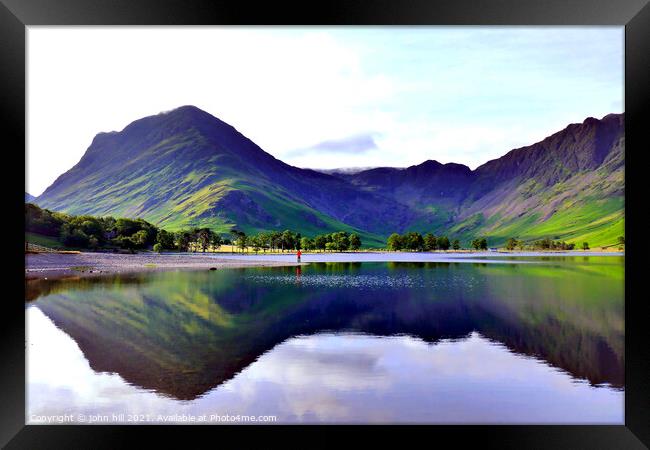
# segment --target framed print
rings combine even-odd
[[[230,2],[56,2],[1,0],[3,118],[12,141],[6,152],[25,147],[24,193],[11,182],[11,218],[22,214],[24,242],[9,241],[25,266],[10,265],[10,311],[5,315],[2,442],[7,448],[122,447],[138,434],[165,439],[221,431],[273,436],[279,431],[327,434],[341,425],[362,425],[374,435],[412,433],[508,448],[647,448],[650,438],[648,423],[648,350],[642,285],[640,175],[647,134],[650,8],[645,1],[536,3],[532,2],[330,2],[308,8],[298,3],[264,4],[253,8]]]

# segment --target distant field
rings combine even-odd
[[[52,237],[29,232],[25,232],[25,240],[28,242],[39,245],[51,248],[66,248],[57,238]]]

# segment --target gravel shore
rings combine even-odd
[[[292,266],[298,264],[289,262],[238,259],[238,260],[220,258],[215,255],[190,254],[184,255],[170,255],[151,253],[134,254],[90,253],[83,252],[76,254],[63,254],[49,253],[25,254],[25,277],[29,279],[71,276],[92,276],[101,274],[175,270],[200,270],[257,266]]]

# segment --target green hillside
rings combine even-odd
[[[505,222],[499,222],[497,217],[492,217],[492,224],[479,215],[473,216],[449,229],[446,233],[469,241],[475,236],[483,235],[488,236],[489,246],[501,246],[511,237],[528,242],[547,237],[580,245],[584,242],[588,242],[592,247],[616,245],[618,236],[624,236],[624,212],[622,199],[593,200],[582,206],[571,205],[564,210],[556,212],[548,220],[540,220],[537,213]]]
[[[600,246],[613,245],[624,232],[624,116],[611,114],[600,120],[589,118],[580,124],[573,124],[536,144],[513,150],[473,171],[460,164],[442,164],[431,160],[405,169],[381,168],[352,173],[327,174],[289,166],[264,151],[232,127],[198,108],[188,106],[135,121],[120,132],[99,133],[78,163],[59,177],[35,202],[46,209],[80,215],[141,218],[170,231],[204,226],[222,234],[236,228],[252,235],[261,231],[292,229],[308,237],[341,230],[358,233],[367,247],[383,246],[389,233],[415,231],[449,235],[465,243],[478,236],[487,236],[491,245],[501,245],[510,237],[526,240],[549,238]]]

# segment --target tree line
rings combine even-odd
[[[567,242],[558,240],[556,241],[549,238],[543,238],[545,239],[537,240],[533,241],[529,246],[533,249],[540,250],[575,250],[575,243],[567,243]],[[522,248],[526,245],[517,240],[517,245]],[[583,249],[589,249],[588,243],[585,242],[583,245]]]
[[[446,236],[436,236],[430,233],[423,235],[417,232],[412,231],[401,235],[397,233],[392,233],[387,240],[387,246],[388,250],[395,251],[407,250],[412,251],[422,251],[447,250],[450,248],[457,250],[461,248],[459,239],[455,239],[452,241]]]
[[[195,228],[174,233],[162,229],[142,219],[135,219],[107,217],[98,217],[87,215],[76,216],[44,209],[30,203],[25,203],[25,231],[56,238],[66,247],[86,249],[113,249],[118,248],[132,251],[138,249],[152,248],[156,251],[169,250],[189,251],[206,250],[210,247],[219,248],[223,241],[221,237],[208,228]]]
[[[342,231],[319,235],[313,238],[303,237],[300,233],[289,230],[261,232],[250,236],[239,230],[232,230],[228,236],[221,235],[206,227],[170,232],[160,228],[142,219],[99,217],[87,215],[76,216],[40,208],[36,204],[25,203],[25,230],[31,232],[59,239],[67,247],[96,250],[117,248],[133,251],[139,249],[151,248],[155,251],[174,250],[185,252],[202,252],[218,250],[222,245],[232,245],[242,251],[250,247],[255,251],[292,251],[301,249],[308,250],[338,251],[357,250],[363,245],[361,239],[357,234]]]
[[[455,250],[461,249],[460,241],[457,238],[452,241],[446,236],[436,236],[430,232],[424,235],[412,231],[402,234],[394,233],[389,236],[387,240],[387,249],[393,251],[424,251],[447,250],[451,248]],[[507,250],[513,250],[517,249],[522,250],[575,250],[576,243],[569,243],[559,240],[553,240],[549,238],[539,239],[531,242],[527,242],[513,238],[509,238],[504,245]],[[470,248],[477,250],[488,250],[488,240],[484,237],[479,237],[468,242]],[[622,236],[617,239],[619,249],[625,245],[625,238]],[[581,247],[584,251],[590,248],[588,242],[583,242]]]
[[[312,238],[304,237],[300,233],[288,230],[282,232],[276,231],[267,231],[248,236],[242,231],[234,230],[230,232],[234,237],[233,243],[242,253],[246,248],[251,247],[256,253],[260,251],[285,251],[304,250],[339,251],[358,250],[362,244],[361,238],[357,234],[342,231],[318,235]]]
[[[355,251],[361,249],[362,241],[358,234],[341,231],[317,235],[312,238],[290,230],[281,231],[264,231],[250,236],[239,230],[232,230],[228,236],[221,235],[206,227],[189,229],[176,232],[169,232],[141,219],[98,217],[87,215],[75,216],[43,209],[32,203],[25,203],[25,227],[26,231],[57,238],[67,247],[87,249],[110,249],[119,248],[131,251],[153,247],[153,251],[173,250],[188,252],[217,250],[223,245],[233,245],[242,252],[251,247],[255,252],[304,250],[315,251]],[[459,239],[450,240],[447,236],[437,236],[431,233],[422,234],[411,231],[403,234],[393,233],[387,238],[387,249],[393,251],[426,251],[462,249]],[[574,250],[577,244],[548,238],[527,242],[510,237],[505,244],[507,250]],[[488,238],[480,237],[467,243],[475,250],[488,250]],[[624,248],[625,238],[621,235],[617,240],[619,248]],[[581,244],[583,250],[589,250],[588,241]]]

